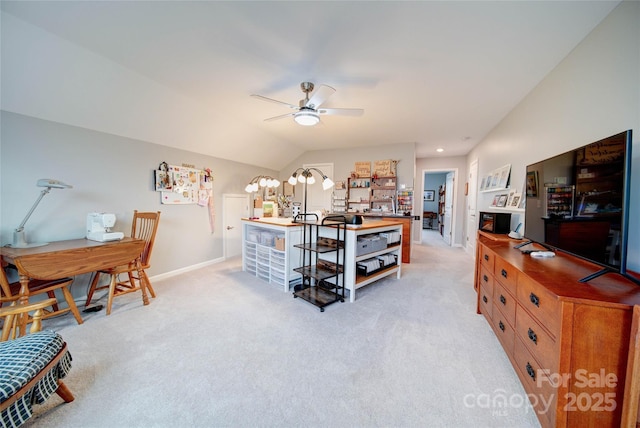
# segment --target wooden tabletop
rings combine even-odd
[[[51,279],[82,274],[130,263],[140,256],[145,244],[144,240],[126,237],[119,241],[99,242],[83,239],[78,239],[54,242],[40,247],[24,248],[0,247],[0,254],[5,261],[15,264],[20,274],[33,279]]]

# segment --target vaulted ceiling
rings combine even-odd
[[[2,109],[278,170],[306,150],[362,147],[415,142],[417,157],[465,155],[562,60],[618,3],[613,1],[501,1],[347,2],[91,1],[2,1]],[[322,107],[365,109],[362,117],[323,116],[321,125],[302,128],[290,118],[267,122],[263,119],[290,112],[286,107],[250,97],[252,93],[294,104],[304,97],[299,84],[304,81],[330,85],[337,90]]]

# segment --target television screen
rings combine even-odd
[[[626,257],[631,151],[631,129],[624,132],[527,166],[526,173],[525,238],[538,243],[590,260],[602,266],[622,273],[626,273]]]

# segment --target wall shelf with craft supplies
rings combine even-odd
[[[392,160],[373,161],[373,171],[371,161],[356,162],[355,169],[347,181],[347,212],[384,212],[395,213],[397,205],[396,194],[397,187],[396,166],[398,161]]]

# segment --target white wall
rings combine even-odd
[[[244,193],[244,188],[251,178],[259,174],[278,175],[275,171],[260,168],[137,140],[131,139],[2,111],[0,177],[1,212],[0,241],[4,245],[12,242],[12,233],[24,217],[42,189],[35,186],[39,178],[55,178],[73,185],[73,189],[53,190],[44,198],[27,223],[26,228],[30,242],[43,242],[85,237],[86,214],[93,211],[114,212],[117,217],[116,230],[129,235],[133,210],[162,212],[150,274],[155,275],[222,258],[222,193]],[[197,205],[161,205],[160,194],[154,191],[154,171],[163,161],[173,165],[192,164],[199,168],[211,168],[214,176],[214,199],[216,212],[214,233],[210,232],[208,210]]]
[[[476,157],[479,161],[479,178],[493,169],[506,164],[512,164],[511,187],[519,191],[523,188],[526,165],[629,129],[633,130],[633,149],[628,268],[640,272],[640,162],[640,24],[640,2],[629,1],[622,3],[566,58],[468,155],[469,162]],[[488,209],[493,194],[478,194],[478,210]]]

